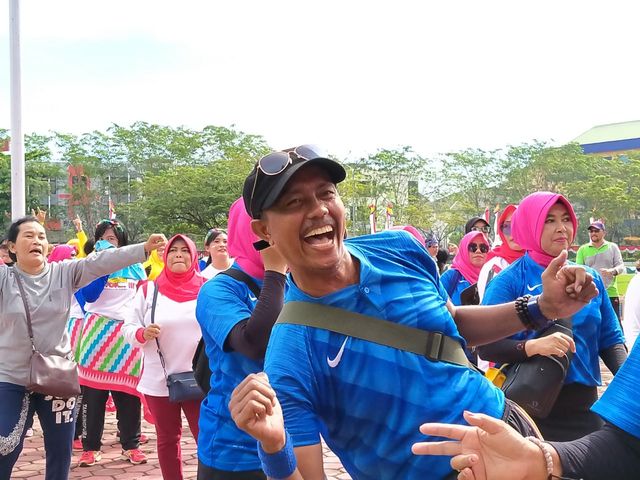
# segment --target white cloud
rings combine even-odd
[[[210,2],[206,1],[26,1],[22,1],[24,131],[62,130],[79,132],[105,128],[112,122],[127,124],[137,120],[196,127],[234,124],[248,132],[262,134],[276,148],[306,142],[321,143],[336,153],[366,154],[380,147],[411,145],[422,154],[472,147],[494,148],[534,139],[567,141],[596,124],[637,119],[640,102],[636,87],[639,68],[635,59],[637,5],[629,2],[510,2],[327,1],[323,2],[265,1]],[[96,55],[73,56],[84,46],[96,46]],[[9,98],[7,78],[0,80],[2,103]],[[0,25],[0,40],[8,42],[7,23]],[[0,124],[9,126],[8,109],[0,117]],[[2,52],[0,59],[8,65],[8,56]]]

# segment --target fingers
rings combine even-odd
[[[413,454],[420,455],[434,455],[438,456],[442,455],[447,456],[452,456],[462,454],[462,446],[459,442],[449,441],[443,441],[441,442],[418,442],[413,444],[411,449]]]
[[[466,469],[469,469],[478,462],[478,456],[474,454],[468,454],[466,455],[457,455],[452,458],[450,462],[451,468],[461,473]],[[475,478],[472,476],[468,477],[463,478]]]
[[[474,413],[467,411],[463,412],[463,416],[470,425],[479,427],[482,430],[490,434],[495,434],[499,433],[504,430],[508,426],[502,421],[494,418],[484,414]]]
[[[230,411],[235,422],[241,428],[257,418],[262,418],[273,413],[276,402],[276,394],[268,382],[267,376],[263,373],[249,375],[234,389],[229,406]]]
[[[420,426],[420,432],[426,435],[448,438],[455,440],[461,440],[464,436],[472,428],[462,425],[458,425],[438,423],[426,423]]]
[[[551,261],[545,270],[542,275],[543,277],[547,276],[551,276],[556,277],[557,275],[565,264],[567,259],[567,251],[563,250],[560,254]]]

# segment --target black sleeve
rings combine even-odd
[[[477,348],[478,354],[483,360],[501,363],[513,363],[523,361],[528,358],[524,347],[526,341],[509,339],[504,339]]]
[[[612,425],[607,423],[603,428],[577,440],[569,442],[549,442],[558,453],[562,464],[563,472],[562,477],[579,478],[586,480],[606,480],[610,479],[623,480],[639,479],[640,475],[640,439],[635,437]]]
[[[264,358],[266,349],[272,328],[282,308],[283,304],[285,281],[285,275],[272,271],[266,271],[262,288],[255,308],[250,318],[242,321],[235,325],[227,337],[225,344],[225,351],[236,351],[252,359],[257,360]]]
[[[616,344],[599,352],[600,356],[603,361],[609,370],[615,375],[626,359],[627,357],[627,350],[625,344]]]

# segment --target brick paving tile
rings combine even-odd
[[[142,478],[149,480],[162,480],[155,450],[156,438],[153,426],[143,421],[143,432],[150,438],[149,443],[140,447],[148,455],[148,463],[135,466],[122,459],[120,446],[115,435],[116,429],[115,413],[107,413],[105,423],[105,432],[103,436],[102,460],[94,466],[82,468],[76,466],[82,452],[74,452],[72,460],[72,466],[69,478],[74,479],[80,479],[89,478],[93,480],[131,480]],[[34,436],[26,439],[23,451],[13,471],[11,479],[44,480],[44,452],[42,434],[36,417]],[[184,420],[183,440],[181,444],[184,466],[184,479],[196,479],[197,457],[195,443]],[[351,480],[338,459],[325,445],[323,449],[324,463],[328,480]],[[600,396],[611,381],[612,377],[609,371],[602,366],[603,386],[599,388]]]

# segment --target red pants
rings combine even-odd
[[[155,427],[157,435],[157,452],[163,479],[168,480],[183,480],[180,442],[182,430],[182,418],[181,411],[185,414],[189,427],[196,442],[198,438],[198,421],[201,401],[197,400],[179,403],[170,403],[168,397],[161,397],[145,395],[148,406],[155,419]]]

